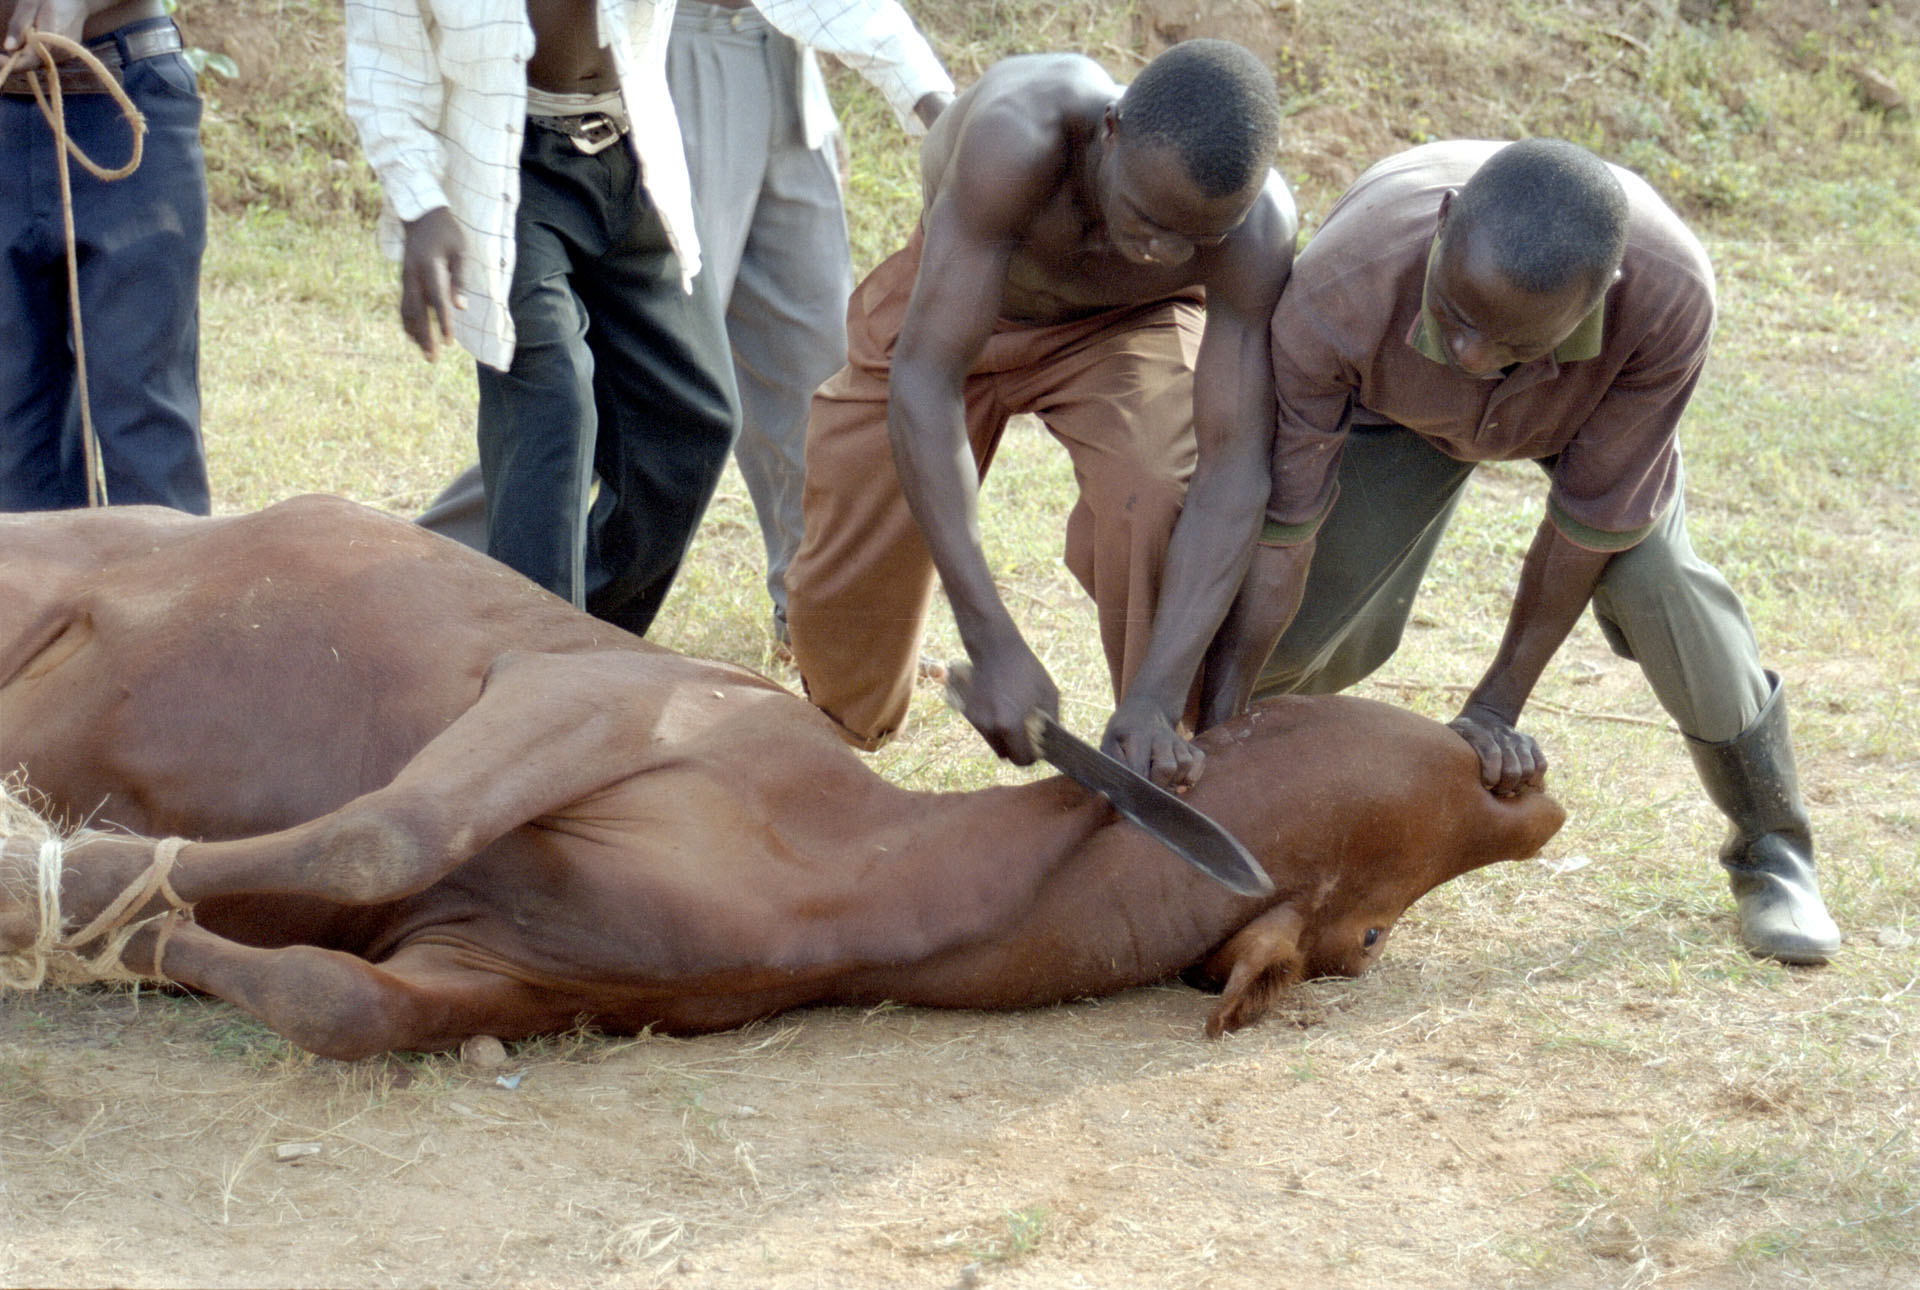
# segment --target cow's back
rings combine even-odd
[[[0,518],[0,774],[25,766],[32,786],[65,815],[147,831],[221,837],[263,832],[311,818],[387,781],[424,743],[472,704],[494,659],[507,649],[651,649],[636,638],[588,618],[503,567],[415,526],[338,499],[307,496],[249,515],[203,520],[149,507]]]

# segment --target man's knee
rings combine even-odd
[[[1595,587],[1592,602],[1595,617],[1612,650],[1621,657],[1633,659],[1632,638],[1650,625],[1665,623],[1696,608],[1703,599],[1722,599],[1731,594],[1717,572],[1657,533],[1635,546],[1612,556]]]

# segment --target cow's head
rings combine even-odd
[[[1207,1024],[1213,1035],[1258,1021],[1291,983],[1315,976],[1358,976],[1377,962],[1396,923],[1409,906],[1436,887],[1477,867],[1536,854],[1564,820],[1563,808],[1542,792],[1498,798],[1481,786],[1478,759],[1459,736],[1436,721],[1367,700],[1331,696],[1276,701],[1207,734],[1208,767],[1192,797],[1244,841],[1273,877],[1279,899],[1218,946],[1201,966],[1205,975],[1224,984],[1223,998]]]

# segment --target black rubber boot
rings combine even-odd
[[[1800,796],[1780,677],[1766,673],[1773,690],[1755,723],[1732,741],[1711,744],[1688,737],[1689,751],[1709,798],[1732,822],[1732,829],[1720,852],[1738,907],[1741,940],[1751,954],[1795,964],[1825,964],[1842,940],[1819,892],[1809,819]]]

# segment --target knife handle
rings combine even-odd
[[[949,660],[946,665],[945,699],[950,708],[964,716],[972,681],[972,665],[966,660]],[[1025,732],[1038,755],[1042,746],[1042,736],[1048,722],[1047,714],[1037,706],[1027,714],[1024,720]]]

